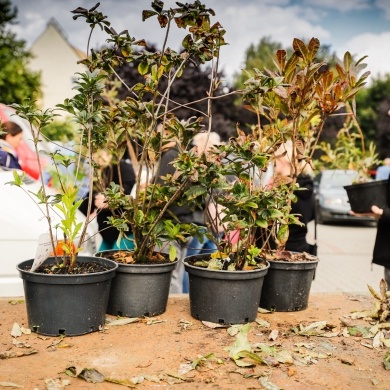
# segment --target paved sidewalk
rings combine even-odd
[[[320,259],[316,272],[316,276],[313,282],[311,292],[356,292],[361,293],[368,292],[367,283],[376,289],[379,289],[379,283],[383,275],[383,267],[371,264],[372,254],[375,238],[376,230],[376,226],[330,225],[318,225],[318,255]]]

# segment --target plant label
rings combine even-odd
[[[39,236],[39,237],[37,250],[31,270],[33,272],[53,253],[53,249],[49,233],[44,233]],[[57,244],[57,240],[55,240],[54,245],[56,246]]]

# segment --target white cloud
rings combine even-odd
[[[390,40],[390,32],[387,32],[379,34],[366,33],[357,36],[345,43],[346,44],[337,51],[337,54],[341,59],[347,49],[354,57],[357,60],[367,55],[368,56],[364,61],[367,65],[365,71],[369,71],[372,73],[368,79],[377,78],[386,74],[390,74],[390,48],[389,44]]]
[[[335,10],[339,12],[345,12],[353,10],[357,10],[368,9],[372,4],[372,0],[314,0],[303,0],[303,3],[309,6]],[[383,1],[388,1],[386,0],[380,0]]]
[[[303,11],[302,8],[296,6],[281,8],[273,6],[264,7],[260,6],[249,5],[245,7],[224,7],[220,20],[227,31],[226,38],[230,45],[222,49],[222,58],[227,73],[231,76],[234,71],[238,71],[244,62],[245,50],[252,44],[256,44],[264,37],[270,36],[272,40],[280,42],[285,46],[291,46],[292,42],[294,38],[306,38],[317,37],[322,41],[327,39],[331,35],[324,28],[318,25],[302,19],[301,15]]]
[[[280,42],[285,46],[290,46],[294,37],[307,39],[315,36],[322,43],[330,44],[339,54],[345,48],[360,55],[369,54],[370,69],[374,72],[390,69],[387,50],[390,40],[386,33],[379,35],[362,34],[348,42],[342,37],[343,48],[337,48],[334,41],[345,34],[336,33],[335,26],[323,24],[323,20],[334,12],[363,9],[373,5],[374,0],[206,0],[207,5],[215,10],[216,16],[212,21],[219,21],[227,31],[225,38],[229,45],[221,49],[221,66],[229,78],[242,67],[246,50],[250,44],[257,44],[261,38],[269,36],[272,40]],[[99,0],[11,0],[19,9],[19,19],[23,22],[13,28],[19,37],[31,42],[42,33],[49,19],[53,16],[59,22],[70,42],[81,50],[85,50],[89,29],[84,20],[74,21],[70,11],[80,5],[90,9]],[[102,0],[99,10],[107,14],[113,26],[118,32],[128,28],[130,35],[139,38],[144,38],[160,47],[162,46],[161,30],[154,18],[142,23],[141,11],[150,7],[151,0]],[[169,45],[177,51],[183,35],[175,32]],[[387,7],[389,0],[375,0],[376,5],[390,16],[390,7]],[[106,36],[95,32],[92,47],[104,44]],[[362,25],[361,32],[369,31],[369,24]],[[345,13],[345,28],[348,32],[348,15]],[[175,5],[174,1],[165,0],[165,6]]]

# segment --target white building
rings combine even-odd
[[[53,108],[56,104],[63,103],[64,99],[73,97],[75,93],[74,88],[75,72],[83,73],[87,67],[81,64],[77,64],[78,61],[86,58],[86,54],[77,49],[70,44],[60,26],[55,19],[51,19],[48,23],[46,28],[31,46],[30,50],[33,56],[30,63],[30,68],[41,73],[42,90],[43,94],[42,99],[40,102],[41,109]]]

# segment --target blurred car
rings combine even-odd
[[[315,202],[317,223],[324,223],[344,220],[359,221],[368,221],[375,222],[375,218],[366,216],[353,216],[350,212],[351,210],[346,190],[345,191],[344,186],[352,184],[357,178],[357,172],[352,170],[325,170],[315,177],[314,181],[315,185]]]
[[[19,276],[16,267],[20,262],[30,259],[34,259],[37,251],[39,236],[43,233],[48,233],[48,228],[47,221],[42,213],[43,205],[39,205],[32,200],[25,191],[37,192],[41,186],[40,182],[26,176],[23,186],[24,191],[20,188],[5,183],[13,181],[13,171],[0,166],[0,265],[0,296],[24,296],[22,280]],[[92,238],[88,240],[81,254],[92,255],[96,252],[101,242],[101,238],[98,232],[97,224],[89,223],[87,233]],[[79,210],[77,217],[79,221],[85,221],[85,216]],[[53,213],[50,217],[55,221],[59,221],[59,216]],[[46,188],[48,194],[53,194],[54,190],[50,188]]]
[[[18,155],[22,169],[34,179],[39,179],[39,171],[37,159],[30,126],[26,120],[15,114],[15,110],[11,107],[0,103],[0,121],[5,122],[10,121],[15,123],[21,127],[23,131],[23,142],[21,142],[16,151]],[[42,138],[38,145],[40,151],[51,152],[48,143]],[[49,160],[43,153],[40,158],[42,169],[48,164]]]

